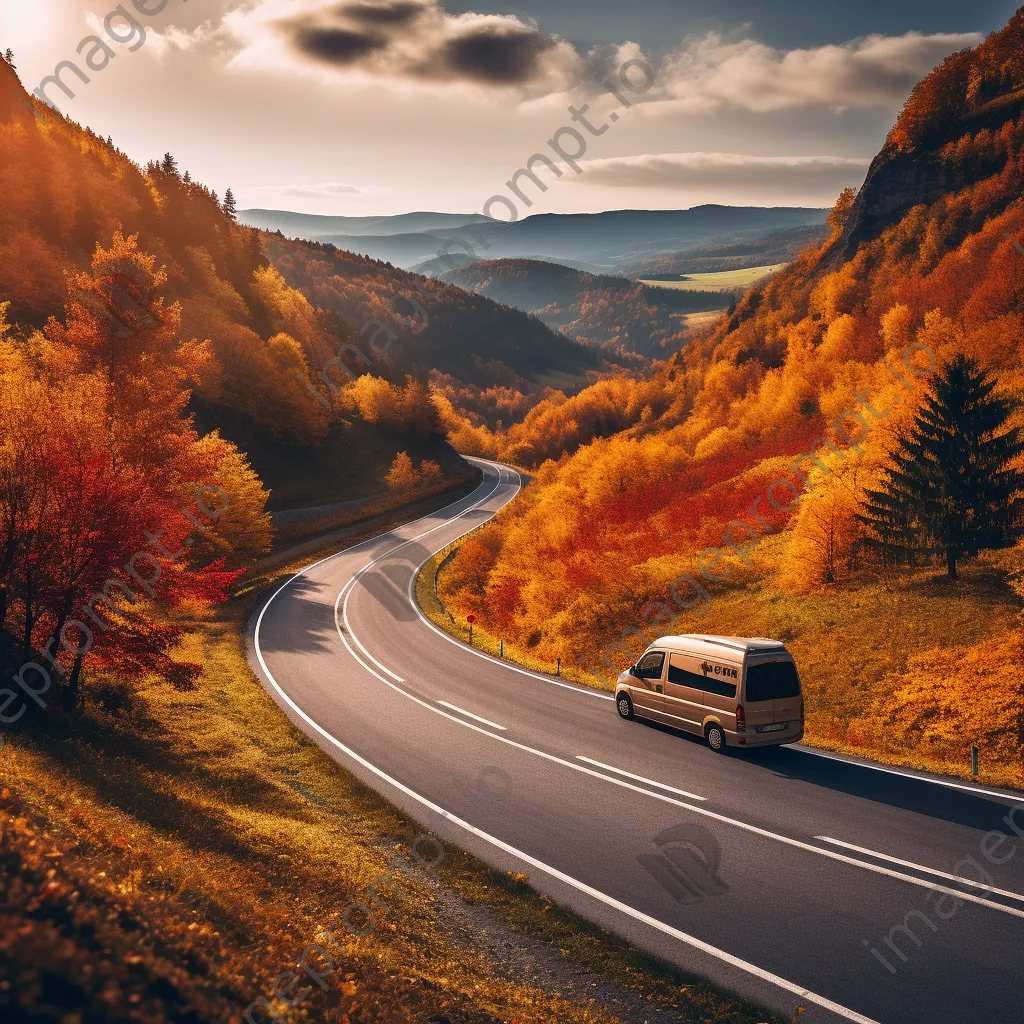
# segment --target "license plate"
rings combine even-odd
[[[787,728],[789,723],[776,723],[773,724],[757,727],[757,731],[760,733],[765,733],[770,732],[781,731]]]

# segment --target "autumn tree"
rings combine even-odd
[[[837,236],[843,229],[856,200],[857,191],[850,187],[846,187],[841,192],[834,206],[827,219],[828,227],[832,230],[833,236]]]
[[[784,578],[799,590],[818,584],[833,584],[847,576],[856,568],[863,527],[857,518],[862,491],[858,483],[858,476],[863,475],[857,463],[847,464],[845,457],[823,454],[828,473],[815,470],[808,489],[801,497],[799,509],[794,521],[783,574]]]
[[[109,250],[97,246],[90,270],[71,279],[64,323],[52,317],[45,332],[56,348],[55,359],[72,369],[82,372],[98,371],[117,384],[111,391],[111,401],[121,437],[121,455],[140,465],[161,467],[161,473],[185,472],[185,465],[174,461],[187,454],[189,442],[196,434],[183,414],[190,395],[188,384],[197,378],[209,357],[207,345],[180,340],[181,306],[166,306],[161,291],[167,274],[155,267],[155,258],[139,250],[137,236],[126,238],[117,232]]]
[[[413,489],[420,481],[420,477],[413,465],[410,457],[407,452],[403,451],[397,454],[385,479],[389,488],[396,491],[404,491]]]
[[[1024,451],[1024,436],[1019,428],[1006,424],[1019,402],[995,394],[996,381],[971,358],[959,354],[939,369],[908,434],[900,440],[878,490],[868,490],[859,518],[871,530],[879,547],[890,557],[906,559],[918,551],[941,550],[945,556],[949,579],[957,579],[957,561],[985,549],[1003,546],[1024,533],[1024,475],[1013,464]]]
[[[178,685],[191,685],[200,667],[173,658],[183,631],[159,609],[187,602],[203,605],[224,600],[241,567],[270,547],[270,522],[264,511],[267,493],[238,450],[215,433],[200,438],[186,414],[190,379],[203,359],[202,346],[180,340],[178,307],[166,307],[159,291],[164,279],[133,239],[116,235],[110,250],[97,249],[90,272],[71,278],[64,320],[50,319],[45,336],[37,334],[29,345],[11,340],[0,315],[0,412],[5,426],[0,447],[0,625],[16,621],[23,661],[62,681],[73,706],[86,657],[126,675],[153,672]]]

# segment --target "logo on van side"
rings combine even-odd
[[[706,661],[699,665],[705,677],[711,674],[728,678],[738,678],[738,670],[734,668],[713,665]]]

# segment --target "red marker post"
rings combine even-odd
[[[473,639],[473,625],[476,621],[476,617],[473,613],[467,616],[467,621],[469,624],[469,643],[472,647]]]

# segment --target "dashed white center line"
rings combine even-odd
[[[656,788],[699,801],[706,801],[707,798],[676,788],[667,785],[604,763],[597,761],[582,755],[577,755],[577,759],[587,763],[628,778],[645,783]]]
[[[438,700],[437,703],[449,709],[497,730],[506,731],[506,727],[497,724],[448,702],[443,700]]]

